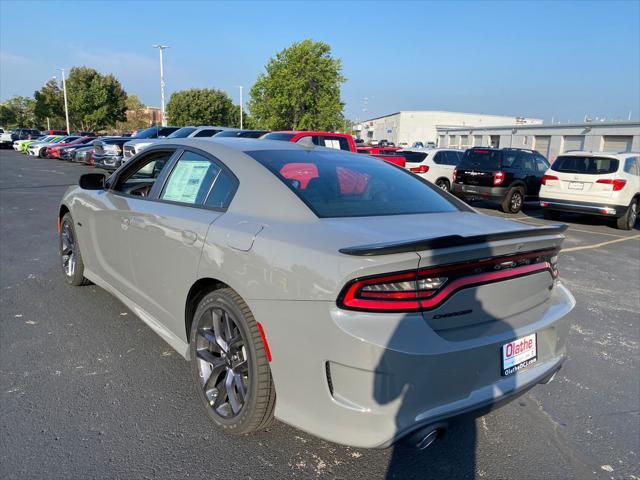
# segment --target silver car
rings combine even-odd
[[[453,416],[494,406],[552,378],[564,360],[568,326],[567,316],[576,302],[558,279],[557,258],[563,239],[563,226],[534,227],[480,214],[454,197],[405,170],[369,156],[277,141],[223,138],[218,140],[183,139],[150,146],[110,176],[87,174],[64,194],[59,211],[60,252],[65,279],[74,286],[93,282],[116,296],[186,359],[190,360],[194,386],[207,414],[222,430],[243,435],[268,425],[273,417],[330,441],[361,447],[386,447],[405,437],[424,448],[440,435]]]

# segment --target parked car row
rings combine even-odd
[[[14,149],[32,156],[45,157],[84,163],[112,172],[149,147],[159,143],[186,138],[259,138],[264,140],[283,141],[310,146],[319,146],[345,151],[370,155],[408,170],[427,181],[465,201],[483,200],[499,204],[503,212],[515,214],[519,212],[528,200],[541,204],[546,218],[556,218],[560,212],[586,213],[614,217],[619,228],[632,229],[637,221],[640,196],[640,167],[637,153],[616,154],[596,152],[573,152],[560,156],[552,166],[540,152],[529,149],[473,147],[465,150],[416,147],[404,149],[392,146],[357,144],[351,135],[332,132],[310,131],[282,131],[242,130],[218,126],[188,126],[184,127],[153,127],[135,132],[133,137],[97,137],[80,133],[70,135],[46,135],[35,139],[27,138],[13,141]],[[19,135],[30,136],[24,129]]]

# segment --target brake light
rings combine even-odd
[[[489,154],[490,152],[489,150],[481,149],[474,149],[473,152],[475,154]]]
[[[546,174],[542,177],[541,182],[542,185],[547,185],[546,181],[558,180],[560,179],[556,176],[552,175],[546,175]]]
[[[506,176],[504,172],[500,171],[496,172],[493,172],[493,185],[499,185],[503,183],[505,179]]]
[[[457,169],[455,168],[454,167],[452,174],[452,181],[455,182],[456,182],[457,173]]]
[[[425,165],[421,165],[418,167],[411,167],[410,170],[411,172],[416,173],[427,173],[429,170],[429,166]]]
[[[622,179],[600,179],[595,183],[610,185],[612,185],[612,191],[619,191],[623,189],[626,184],[626,180]]]
[[[456,292],[464,288],[508,279],[547,270],[555,280],[558,276],[556,263],[558,249],[507,256],[415,270],[368,277],[353,280],[346,285],[338,298],[338,306],[345,309],[352,310],[378,312],[405,312],[430,310],[437,307]]]

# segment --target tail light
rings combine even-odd
[[[421,165],[418,167],[411,167],[410,170],[411,172],[416,173],[427,173],[429,170],[429,166],[425,165]]]
[[[458,169],[454,168],[452,174],[452,181],[455,182],[456,182],[457,174],[457,170]]]
[[[552,175],[546,175],[546,174],[542,177],[541,182],[542,185],[547,185],[547,181],[556,181],[560,179],[556,176]]]
[[[600,179],[595,182],[601,184],[612,185],[612,191],[619,191],[623,189],[626,184],[626,180],[622,179]]]
[[[498,257],[442,266],[361,278],[353,280],[344,287],[337,301],[339,307],[350,310],[377,312],[410,312],[430,310],[437,307],[457,291],[468,287],[500,281],[548,270],[554,279],[558,277],[557,262],[557,249]]]
[[[493,173],[493,186],[500,185],[504,182],[506,176],[504,172],[500,171]]]

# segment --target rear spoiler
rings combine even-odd
[[[480,235],[468,236],[450,235],[428,239],[372,244],[341,248],[339,252],[347,255],[360,256],[372,256],[428,250],[462,246],[489,242],[494,241],[549,235],[561,234],[567,229],[567,225],[562,224],[545,227],[511,231]]]

